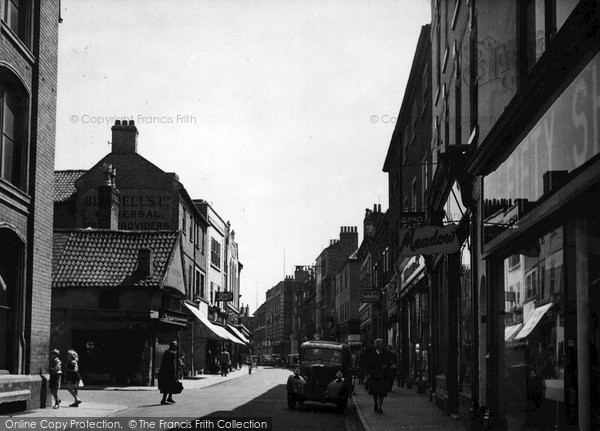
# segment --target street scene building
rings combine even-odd
[[[45,407],[49,401],[41,371],[46,369],[50,340],[51,270],[52,248],[52,195],[55,147],[58,31],[60,18],[60,1],[0,2],[0,125],[2,132],[0,142],[0,415],[6,410]]]
[[[172,339],[180,341],[180,357],[189,373],[217,372],[217,352],[226,346],[234,356],[249,343],[247,337],[237,333],[239,306],[241,265],[234,231],[206,201],[192,200],[175,173],[166,173],[138,153],[138,130],[133,121],[117,121],[112,127],[112,151],[87,171],[73,170],[56,172],[54,216],[55,226],[54,240],[52,345],[65,350],[72,347],[79,351],[81,364],[89,370],[89,381],[154,385],[160,365],[160,358]],[[128,339],[136,339],[125,358],[108,360],[116,347]],[[100,315],[95,322],[87,310],[96,310]],[[218,297],[221,293],[230,295],[226,300]],[[90,262],[89,269],[82,265],[82,261]]]

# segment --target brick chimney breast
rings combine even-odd
[[[140,248],[138,251],[138,262],[137,271],[140,277],[145,277],[152,273],[152,250],[149,248]]]
[[[121,121],[117,119],[111,129],[112,133],[112,152],[120,154],[137,153],[137,143],[138,131],[133,120],[128,121],[126,120]]]

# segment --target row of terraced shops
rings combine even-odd
[[[473,1],[432,1],[432,23],[423,27],[404,98],[384,167],[390,178],[390,205],[377,227],[377,234],[362,258],[362,290],[376,292],[361,305],[361,328],[363,341],[381,337],[395,348],[399,357],[398,382],[420,392],[445,411],[477,429],[597,429],[600,425],[599,395],[600,391],[600,226],[596,202],[600,196],[600,43],[600,12],[596,1]]]

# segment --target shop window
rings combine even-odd
[[[0,70],[0,126],[2,130],[0,146],[0,174],[1,178],[19,188],[25,191],[26,175],[26,149],[27,133],[26,129],[27,119],[27,98],[24,91],[17,85],[9,81],[10,78],[4,80],[2,70]]]
[[[563,227],[534,240],[536,247],[524,244],[519,255],[521,265],[509,272],[511,257],[502,261],[503,271],[498,271],[501,276],[500,285],[504,287],[505,295],[508,299],[514,291],[517,306],[509,307],[512,302],[506,301],[500,316],[503,322],[504,336],[504,361],[500,364],[500,374],[503,379],[501,387],[502,408],[511,424],[516,428],[534,425],[542,429],[550,429],[564,419],[565,349],[565,300],[561,283],[560,293],[551,297],[550,301],[542,301],[544,295],[548,297],[548,283],[544,280],[555,262],[562,262],[563,248]],[[521,284],[525,286],[525,303],[521,304],[519,292]],[[561,241],[549,241],[553,233]],[[537,294],[539,301],[531,301]]]

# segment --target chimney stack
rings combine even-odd
[[[137,143],[138,131],[133,120],[116,120],[114,125],[111,129],[112,133],[112,152],[120,154],[137,153]]]
[[[138,274],[142,277],[146,277],[152,273],[152,250],[149,248],[142,248],[138,250],[138,265],[137,270]]]
[[[103,165],[103,171],[106,176],[104,183],[99,186],[98,191],[98,200],[97,223],[99,229],[103,229],[116,230],[118,227],[119,205],[119,193],[115,186],[116,169],[109,165]]]

